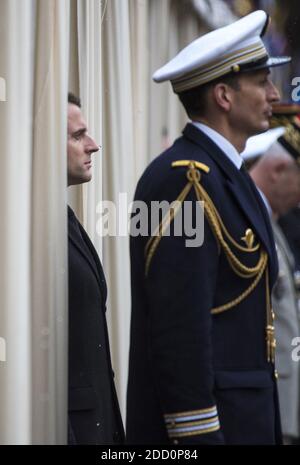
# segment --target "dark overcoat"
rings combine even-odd
[[[69,443],[84,444],[114,444],[123,442],[124,435],[121,417],[113,378],[106,318],[105,314],[106,310],[107,287],[102,267],[96,251],[84,229],[78,221],[70,207],[68,207],[69,267],[69,388],[68,392],[69,428]]]

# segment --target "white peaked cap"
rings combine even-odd
[[[278,139],[280,137],[285,133],[285,127],[279,127],[277,128],[271,129],[263,133],[249,138],[247,141],[245,149],[240,155],[246,161],[256,157],[264,154]]]
[[[290,57],[274,57],[270,58],[261,38],[268,24],[268,16],[263,10],[258,10],[238,20],[231,24],[208,33],[195,40],[180,52],[175,57],[162,67],[155,72],[153,76],[154,81],[159,83],[165,81],[170,80],[172,84],[174,92],[178,93],[206,83],[232,72],[235,73],[248,71],[268,67],[281,65],[290,61]]]

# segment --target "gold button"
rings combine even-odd
[[[240,66],[237,64],[236,64],[232,66],[232,71],[235,72],[239,72],[240,70]]]
[[[278,372],[275,368],[274,373],[275,380],[276,379],[278,379],[279,375],[278,376]]]

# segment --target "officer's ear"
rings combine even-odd
[[[217,104],[219,108],[220,108],[227,113],[228,112],[229,112],[232,106],[233,96],[233,92],[235,91],[232,87],[227,84],[223,82],[220,82],[215,85],[213,89],[213,93],[215,101]]]

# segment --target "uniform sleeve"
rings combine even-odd
[[[168,236],[162,237],[153,257],[146,280],[146,288],[149,305],[148,311],[149,337],[149,355],[151,360],[152,372],[163,411],[166,429],[171,442],[175,444],[216,444],[224,442],[214,394],[213,354],[211,336],[212,324],[210,311],[213,307],[219,258],[218,246],[208,224],[204,222],[204,240],[202,245],[197,247],[187,247],[187,236],[175,236],[174,231]],[[195,195],[191,193],[188,199],[195,203]]]

